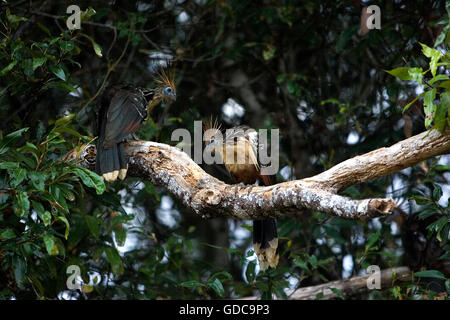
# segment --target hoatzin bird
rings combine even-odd
[[[111,182],[119,178],[123,180],[126,175],[128,167],[123,148],[123,143],[128,136],[136,131],[147,117],[152,109],[162,101],[172,101],[176,100],[176,89],[174,84],[173,69],[170,67],[160,69],[156,74],[155,81],[157,85],[156,88],[150,89],[141,88],[130,85],[114,85],[106,88],[99,101],[97,108],[97,134],[96,172],[103,177],[105,181]]]
[[[205,132],[204,139],[208,148],[211,148],[212,153],[219,154],[227,170],[235,183],[240,184],[253,185],[258,184],[271,185],[275,183],[275,177],[261,174],[261,165],[258,159],[258,150],[260,150],[260,145],[258,141],[258,134],[255,130],[245,126],[238,126],[226,131],[224,139],[217,137],[222,137],[219,125],[212,121],[204,126]],[[277,267],[279,256],[277,252],[278,240],[276,221],[274,218],[260,220],[253,220],[253,240],[254,250],[257,256],[260,267],[263,271],[271,267]],[[250,186],[250,194],[252,186]]]

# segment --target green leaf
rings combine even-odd
[[[381,230],[380,228],[377,232],[370,237],[365,247],[365,251],[367,252],[378,240],[381,234]]]
[[[251,283],[255,280],[256,274],[255,270],[256,266],[256,264],[254,261],[250,261],[248,264],[245,272],[246,276],[248,282]]]
[[[318,262],[317,257],[315,255],[311,255],[308,260],[308,261],[313,268],[313,269],[317,268]]]
[[[15,162],[1,162],[0,165],[0,169],[14,169],[19,167],[19,163]]]
[[[448,76],[443,74],[438,74],[440,75],[437,75],[431,79],[428,83],[429,85],[433,85],[435,82],[443,80],[448,80],[449,78]]]
[[[413,201],[414,199],[415,201],[418,205],[424,205],[428,204],[431,200],[425,197],[417,195],[416,195],[412,197]]]
[[[444,88],[448,90],[450,90],[450,80],[446,80],[448,81],[445,81],[439,84],[438,86]]]
[[[450,29],[450,24],[447,24],[442,30],[441,32],[436,39],[435,44],[434,42],[434,47],[436,47],[442,43],[445,39]]]
[[[120,256],[118,252],[115,248],[111,247],[107,247],[104,251],[107,257],[107,259],[111,266],[112,271],[115,275],[119,275],[123,274],[124,270],[123,264]]]
[[[436,88],[433,88],[433,89],[426,92],[424,98],[424,102],[425,122],[425,127],[427,128],[430,126],[434,119],[436,111],[437,106],[433,103],[435,99],[436,93]]]
[[[445,127],[447,116],[446,118],[446,114],[450,111],[450,92],[448,91],[447,91],[440,94],[440,103],[437,107],[437,109],[435,115],[435,127],[441,132],[443,132]]]
[[[100,225],[102,224],[102,220],[98,218],[92,216],[86,215],[85,218],[87,225],[92,235],[96,238],[98,238],[100,234]]]
[[[90,19],[90,18],[96,14],[96,11],[91,7],[89,7],[89,8],[81,12],[81,15],[80,20],[82,21],[86,21]]]
[[[71,113],[68,115],[60,118],[55,121],[54,126],[56,128],[62,127],[68,124],[75,118],[75,114],[73,113]],[[55,129],[51,130],[54,131],[54,130]]]
[[[305,261],[299,257],[295,257],[294,261],[293,262],[294,266],[298,267],[306,271],[309,271],[309,268],[306,261]]]
[[[59,43],[60,48],[65,52],[68,52],[74,49],[75,47],[75,45],[73,41],[68,41],[60,40]]]
[[[329,289],[339,297],[342,299],[344,299],[344,295],[343,292],[339,289],[335,288],[331,288]]]
[[[426,209],[422,211],[418,214],[418,218],[421,220],[423,220],[429,217],[437,214],[437,211],[433,208],[426,208]]]
[[[102,57],[102,53],[100,45],[95,42],[92,42],[93,47],[96,54],[100,57]]]
[[[127,233],[125,229],[123,228],[119,229],[114,231],[115,239],[117,243],[118,246],[124,246],[126,239]]]
[[[212,281],[207,283],[208,286],[216,292],[216,294],[223,298],[224,294],[224,288],[221,282],[218,278],[216,278]]]
[[[409,70],[412,68],[406,67],[401,67],[390,70],[383,70],[386,72],[402,80],[411,80],[411,75],[410,77]]]
[[[51,222],[51,215],[49,211],[46,211],[41,203],[33,200],[32,203],[33,208],[38,214],[41,219],[44,223],[45,226],[48,226]]]
[[[55,203],[56,202],[60,207],[57,209],[64,211],[62,212],[68,213],[69,211],[69,209],[67,203],[62,195],[62,194],[59,188],[56,184],[51,184],[49,188],[49,191]]]
[[[26,76],[31,77],[32,77],[34,72],[33,67],[33,60],[31,59],[25,59],[21,61],[21,65]]]
[[[13,229],[9,228],[5,228],[7,229],[0,229],[0,240],[3,239],[5,240],[15,238],[16,236],[16,235]]]
[[[424,92],[418,96],[404,107],[402,113],[403,113],[415,102],[420,98],[424,96],[426,92]]]
[[[7,147],[11,146],[18,142],[22,136],[23,133],[27,131],[30,128],[26,127],[13,132],[5,136],[0,142],[0,154],[2,154],[7,151]]]
[[[442,188],[437,184],[433,184],[434,187],[433,192],[433,198],[435,201],[439,201],[440,197],[441,198],[443,194]]]
[[[24,17],[17,16],[13,14],[10,13],[10,9],[8,7],[6,10],[6,15],[8,22],[14,25],[14,28],[17,27],[17,23],[22,22],[28,21],[28,19]]]
[[[14,60],[5,67],[0,71],[0,75],[2,75],[8,72],[14,68],[14,66],[19,62],[16,60]]]
[[[33,58],[32,65],[32,70],[34,71],[39,67],[43,65],[47,61],[47,57],[41,57],[39,58]]]
[[[59,66],[55,65],[51,65],[49,68],[52,73],[54,74],[60,79],[64,81],[66,81],[66,76],[64,70]]]
[[[45,187],[45,182],[47,179],[48,175],[46,172],[30,171],[27,174],[34,188],[35,188],[40,191],[44,191]]]
[[[16,191],[14,203],[14,212],[18,217],[23,218],[27,217],[30,209],[30,202],[28,198],[28,194],[26,192],[22,191]]]
[[[180,286],[187,288],[194,288],[206,286],[204,284],[196,280],[190,280],[188,281],[187,281],[180,283]]]
[[[56,184],[59,188],[61,192],[65,199],[68,199],[69,201],[73,201],[75,200],[75,196],[73,192],[71,190],[73,189],[73,185],[72,185],[68,183],[61,182],[61,183]]]
[[[422,43],[419,44],[422,46],[422,51],[425,56],[431,59],[430,64],[430,70],[432,74],[433,78],[436,75],[437,63],[442,55],[442,54],[439,50],[433,49]]]
[[[266,50],[263,51],[263,56],[264,60],[268,60],[272,59],[275,55],[276,47],[272,45],[268,45]]]
[[[77,93],[77,89],[75,88],[71,85],[66,82],[62,81],[53,81],[44,85],[43,88],[51,88],[62,89],[66,91],[71,91],[69,92]]]
[[[72,172],[79,177],[86,186],[90,187],[95,188],[97,194],[101,194],[105,191],[106,187],[104,182],[101,177],[97,174],[85,168],[78,167],[73,169],[72,168]]]
[[[217,278],[221,279],[223,281],[229,280],[233,280],[233,277],[229,272],[225,271],[221,271],[212,275],[210,279]]]
[[[19,288],[23,289],[24,287],[24,283],[26,279],[27,268],[27,264],[25,260],[22,256],[14,255],[12,259],[14,274],[15,280]]]
[[[25,142],[27,143],[23,146],[17,149],[17,151],[24,153],[31,153],[35,157],[36,163],[39,161],[40,152],[38,148],[33,144],[29,142]]]
[[[428,270],[424,271],[416,272],[413,274],[418,277],[435,278],[436,278],[444,280],[447,278],[439,271],[435,270]]]
[[[321,107],[322,106],[325,104],[329,104],[327,103],[333,104],[340,105],[340,101],[337,99],[333,98],[329,98],[329,99],[322,100],[320,103]]]
[[[43,237],[43,240],[47,251],[49,255],[56,255],[59,253],[58,248],[56,245],[55,239],[53,235],[49,234],[45,234]]]
[[[27,171],[23,168],[15,168],[17,169],[12,169],[8,170],[9,174],[11,179],[10,182],[11,187],[15,188],[16,187],[25,179]]]
[[[83,36],[90,40],[93,47],[95,53],[100,57],[102,57],[102,53],[100,45],[95,42],[91,37],[85,34],[82,34],[82,36]]]
[[[68,238],[68,237],[70,229],[70,225],[66,217],[62,215],[55,217],[55,221],[61,220],[65,225],[65,234],[64,234],[66,241]]]
[[[400,79],[405,81],[408,80],[415,80],[420,84],[418,85],[422,85],[422,68],[412,67],[413,68],[407,67],[401,67],[390,70],[386,70],[384,71]]]
[[[442,217],[436,221],[427,226],[427,230],[433,231],[434,232],[439,233],[449,221],[449,218],[445,216],[443,217]]]

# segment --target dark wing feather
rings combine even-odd
[[[105,132],[105,139],[103,144],[106,149],[124,140],[129,135],[135,131],[146,117],[146,99],[140,91],[120,90],[112,98],[108,109]]]

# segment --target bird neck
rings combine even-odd
[[[154,98],[150,100],[147,106],[147,111],[148,115],[149,115],[153,108],[161,102],[162,98],[157,96],[154,97]]]

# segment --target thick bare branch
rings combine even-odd
[[[251,220],[278,216],[299,208],[307,208],[323,212],[333,216],[351,219],[369,218],[391,214],[396,206],[393,200],[380,198],[376,199],[355,200],[335,194],[339,190],[354,183],[367,181],[374,178],[400,170],[428,158],[449,152],[450,144],[450,135],[432,131],[428,135],[422,134],[412,137],[387,148],[382,148],[348,160],[322,173],[311,178],[286,182],[266,187],[253,187],[251,191],[241,188],[236,192],[235,188],[209,175],[186,154],[179,149],[165,144],[145,141],[130,141],[125,146],[126,153],[129,158],[129,176],[138,177],[164,187],[185,205],[206,218],[222,216]],[[85,166],[92,167],[95,147],[91,146],[81,157]]]
[[[300,288],[296,290],[291,290],[287,292],[288,300],[311,300],[320,298],[325,300],[338,298],[339,297],[336,290],[333,292],[332,288],[339,290],[345,296],[355,294],[360,292],[369,291],[367,281],[371,274],[365,274],[367,275],[353,277],[348,279],[334,281],[314,286]],[[408,267],[404,266],[400,267],[385,269],[380,272],[380,289],[390,288],[395,281],[411,281],[411,271]],[[260,298],[256,296],[243,298],[246,300],[255,300]]]
[[[437,130],[433,130],[424,132],[399,142],[387,148],[381,148],[365,154],[347,160],[322,173],[305,180],[315,187],[327,190],[331,192],[336,192],[356,183],[364,182],[399,171],[403,169],[414,165],[424,160],[437,156],[450,153],[450,131],[443,135]]]

